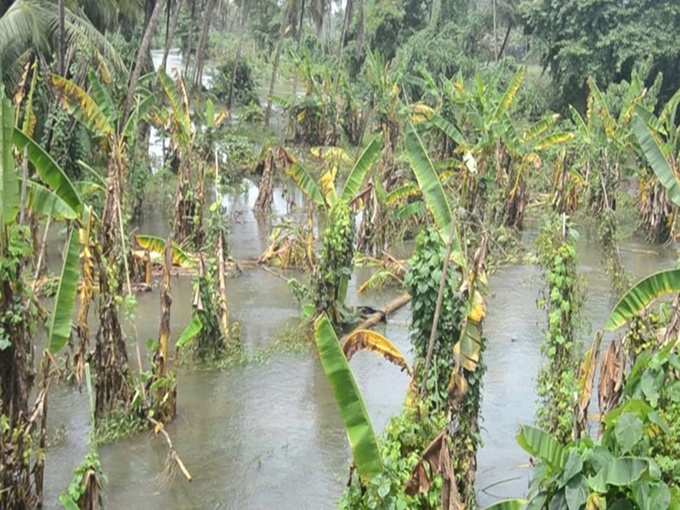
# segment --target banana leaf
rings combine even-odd
[[[79,214],[82,212],[83,206],[82,200],[73,184],[65,172],[42,147],[20,130],[14,129],[14,143],[20,151],[25,149],[29,159],[42,181],[72,209]]]
[[[165,250],[165,240],[157,236],[137,234],[135,238],[136,243],[143,249],[160,256],[164,256]],[[181,249],[180,247],[173,243],[172,258],[172,264],[182,267],[194,267],[193,257]]]
[[[61,220],[73,220],[78,218],[78,214],[63,200],[54,192],[38,183],[29,180],[27,181],[28,199],[28,206],[32,212],[48,217],[52,217]]]
[[[341,198],[349,203],[358,194],[367,174],[380,154],[382,146],[380,139],[376,136],[370,141],[356,161],[345,183]]]
[[[464,145],[466,144],[465,140],[463,136],[455,125],[451,123],[440,115],[436,113],[430,120],[431,124],[438,129],[448,137],[459,145]]]
[[[13,151],[14,111],[10,102],[4,95],[0,89],[0,209],[0,225],[11,223],[15,218],[19,210],[20,191],[19,190],[19,181],[15,166]]]
[[[72,317],[74,312],[80,272],[80,247],[77,230],[72,229],[66,245],[65,256],[54,305],[51,317],[48,340],[48,350],[53,354],[58,353],[69,340],[72,327]]]
[[[355,331],[347,337],[341,349],[349,362],[355,353],[361,350],[365,350],[373,352],[379,355],[388,361],[398,366],[403,370],[410,374],[410,369],[404,356],[392,342],[379,333],[365,329],[361,329]]]
[[[529,454],[547,464],[554,469],[563,469],[566,459],[566,451],[562,445],[548,433],[535,427],[522,425],[516,439],[518,444]]]
[[[669,199],[677,206],[680,206],[680,184],[670,164],[664,155],[652,131],[638,113],[633,120],[633,131],[639,142],[641,148],[651,168],[663,186],[667,191]]]
[[[522,66],[517,72],[512,79],[509,86],[494,113],[494,118],[498,119],[510,109],[525,79],[526,73],[526,68]]]
[[[363,482],[367,483],[382,472],[383,468],[382,460],[375,435],[361,394],[332,326],[325,313],[319,317],[315,324],[315,338],[323,370],[332,388],[349,440],[356,469]]]
[[[200,320],[197,316],[193,316],[192,319],[185,329],[182,332],[176,343],[176,348],[181,349],[185,347],[192,342],[194,338],[198,336],[202,330],[202,324]]]
[[[104,112],[94,100],[81,88],[73,82],[60,76],[52,74],[50,77],[50,84],[61,93],[61,100],[64,108],[79,119],[89,129],[98,136],[106,137],[114,134],[114,130],[109,119]]]
[[[434,167],[415,128],[410,124],[405,138],[406,153],[407,157],[423,194],[426,203],[443,238],[447,241],[451,231],[452,215],[448,201]],[[454,245],[454,251],[460,251],[460,244]]]
[[[309,175],[301,165],[295,163],[288,168],[286,172],[287,174],[307,197],[318,206],[322,208],[326,206],[326,203],[322,193],[318,185]]]
[[[658,272],[642,280],[626,292],[611,312],[605,327],[608,331],[613,331],[624,325],[629,321],[648,307],[657,299],[672,294],[680,293],[680,269],[675,269]]]

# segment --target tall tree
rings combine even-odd
[[[212,19],[213,12],[217,3],[217,0],[208,0],[204,13],[199,41],[196,54],[196,65],[193,80],[193,87],[199,87],[201,83],[203,72],[206,48]]]
[[[161,12],[162,0],[156,0],[148,19],[138,51],[132,73],[129,81],[126,99],[124,105],[124,109],[123,120],[127,119],[132,107],[132,101],[134,97],[138,81],[147,59],[150,47],[152,35],[155,30]]]
[[[161,67],[165,72],[167,69],[167,61],[170,49],[173,42],[180,13],[185,1],[186,0],[175,0],[177,1],[168,0],[167,9],[167,13],[168,17],[166,25],[166,32],[164,50]],[[171,7],[175,5],[174,9]]]
[[[553,78],[565,103],[583,104],[587,92],[586,79],[592,76],[600,87],[629,78],[635,64],[644,59],[651,59],[654,70],[663,72],[664,81],[661,96],[662,100],[666,99],[680,87],[680,41],[677,37],[677,28],[680,24],[680,3],[675,0],[629,0],[625,1],[599,0],[524,0],[520,5],[526,31],[542,41],[546,49],[542,57],[543,65],[550,69]]]

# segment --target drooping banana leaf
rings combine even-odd
[[[135,236],[135,240],[139,246],[143,249],[160,256],[164,256],[165,250],[165,240],[157,236],[137,234]],[[187,253],[174,243],[172,252],[173,264],[182,267],[193,267],[194,264],[193,257]]]
[[[73,220],[78,218],[78,214],[60,197],[54,192],[38,183],[29,180],[27,181],[28,199],[28,206],[32,212],[48,217],[52,217],[61,220]]]
[[[157,75],[162,88],[167,98],[173,113],[173,120],[179,128],[179,134],[187,140],[191,135],[191,124],[190,113],[184,101],[179,96],[177,92],[177,87],[173,81],[169,78],[165,72],[159,71]]]
[[[14,114],[13,108],[9,100],[5,97],[3,92],[0,89],[0,225],[10,223],[14,220],[19,210],[20,193],[19,192],[19,181],[15,166],[14,156],[12,150],[13,146]]]
[[[518,443],[526,452],[555,469],[559,469],[563,468],[566,458],[566,451],[562,445],[548,433],[535,427],[522,425],[516,439]]]
[[[380,139],[376,135],[368,144],[364,149],[356,161],[345,183],[341,198],[349,203],[358,194],[366,176],[378,157],[380,153],[382,146]]]
[[[80,272],[80,247],[77,230],[72,229],[66,244],[64,261],[60,277],[59,284],[51,317],[48,340],[48,350],[53,354],[58,353],[69,340],[72,327],[72,317],[74,312]]]
[[[70,207],[77,213],[80,214],[83,208],[83,203],[75,187],[65,172],[42,147],[20,130],[15,129],[13,135],[15,144],[19,150],[26,150],[29,159],[42,181]]]
[[[388,361],[398,366],[408,373],[410,373],[410,369],[404,356],[392,342],[379,333],[365,329],[355,331],[345,339],[342,350],[348,361],[350,360],[355,353],[361,350],[365,350],[377,353]]]
[[[451,123],[440,115],[436,113],[430,120],[431,124],[438,129],[448,137],[459,145],[465,145],[465,140],[463,136],[455,125]]]
[[[680,184],[671,166],[662,152],[652,131],[638,113],[633,120],[632,129],[651,168],[667,192],[669,198],[676,206],[680,206]]]
[[[609,331],[614,331],[625,324],[652,304],[655,300],[668,295],[676,293],[680,293],[680,269],[676,269],[658,272],[642,280],[626,292],[611,312],[605,327]]]
[[[312,179],[302,166],[296,163],[289,167],[286,171],[287,174],[304,194],[318,206],[322,208],[326,206],[326,203],[322,193],[316,182]]]
[[[355,466],[363,482],[366,483],[382,472],[383,466],[381,456],[373,429],[362,397],[351,370],[341,349],[338,339],[328,318],[325,314],[318,318],[315,324],[315,338],[323,370],[333,391],[349,440],[352,451]]]
[[[60,92],[62,103],[65,109],[75,116],[96,135],[104,137],[112,135],[114,131],[109,119],[93,99],[81,88],[73,82],[60,76],[54,74],[50,76],[50,84]]]

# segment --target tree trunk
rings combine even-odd
[[[364,0],[358,0],[359,5],[358,9],[359,13],[357,37],[357,51],[359,58],[363,54],[363,50],[365,34],[365,23]]]
[[[170,49],[173,42],[179,16],[179,14],[184,4],[185,0],[178,0],[176,8],[169,14],[168,23],[166,27],[166,32],[165,45],[161,68],[162,68],[165,73],[167,70],[167,61]]]
[[[196,88],[200,87],[202,80],[206,47],[212,20],[212,14],[218,0],[208,0],[208,3],[204,15],[202,23],[202,27],[196,54],[196,65],[193,82],[193,86]]]
[[[353,0],[346,0],[345,10],[343,24],[340,41],[339,52],[342,53],[342,49],[346,46],[348,34],[350,29],[353,15]]]
[[[283,36],[281,36],[277,44],[275,55],[272,67],[272,72],[269,89],[269,92],[267,100],[267,106],[265,116],[265,125],[269,128],[270,123],[272,108],[272,102],[278,71],[283,43]]]
[[[64,0],[59,0],[58,5],[58,14],[59,18],[58,25],[58,33],[59,41],[58,45],[59,65],[59,74],[65,77],[65,11]]]
[[[161,8],[162,0],[157,0],[151,13],[142,38],[128,86],[127,94],[125,102],[123,120],[127,120],[129,114],[131,109],[137,84],[146,60],[150,47],[151,39],[161,12]]]

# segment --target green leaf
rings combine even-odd
[[[649,460],[636,457],[623,457],[616,458],[609,464],[604,467],[605,473],[604,479],[607,484],[621,487],[629,485],[638,480],[649,467]]]
[[[638,113],[633,120],[632,129],[649,164],[659,180],[666,190],[669,198],[676,206],[680,206],[680,184],[671,165],[664,155],[653,132]]]
[[[33,181],[27,181],[28,201],[28,207],[35,213],[48,217],[52,217],[61,220],[75,220],[79,215],[65,202],[55,193],[49,189]]]
[[[376,438],[362,397],[351,370],[343,353],[339,341],[327,316],[323,314],[317,320],[315,324],[315,338],[322,367],[333,391],[350,443],[356,468],[362,480],[366,483],[381,473],[383,469],[381,457]]]
[[[640,510],[656,510],[669,508],[671,501],[671,493],[667,485],[662,482],[646,481],[642,481],[633,485],[632,490],[634,499]]]
[[[182,332],[176,343],[176,349],[181,349],[185,347],[190,343],[198,336],[202,330],[202,323],[197,316],[193,316],[192,319],[187,326]]]
[[[430,121],[431,124],[438,129],[448,137],[459,145],[465,145],[466,142],[463,136],[454,124],[451,123],[440,115],[439,114],[435,114]]]
[[[423,194],[427,206],[431,213],[443,239],[447,242],[451,232],[451,225],[453,220],[450,206],[434,167],[414,126],[410,124],[406,135],[405,144],[407,157]],[[460,243],[454,244],[454,251],[460,252]]]
[[[619,445],[621,448],[622,453],[629,453],[636,444],[642,439],[643,433],[643,422],[636,416],[630,413],[625,413],[617,421],[615,428],[615,436]]]
[[[565,450],[559,442],[549,434],[535,427],[522,425],[516,439],[519,445],[529,454],[547,464],[554,469],[562,469],[566,461],[566,454]]]
[[[680,293],[680,269],[675,269],[658,272],[642,280],[626,292],[612,311],[605,326],[606,330],[613,331],[624,325],[630,320],[638,315],[653,303],[657,299],[672,294]]]
[[[380,154],[382,148],[382,144],[379,137],[377,136],[370,141],[356,161],[345,183],[341,198],[349,203],[358,194],[366,176]]]
[[[583,468],[583,461],[578,451],[574,450],[570,450],[567,458],[564,470],[560,478],[560,487],[564,487],[569,481],[577,475],[580,474]]]
[[[53,354],[58,353],[69,340],[72,327],[72,318],[75,307],[77,293],[80,274],[80,245],[78,239],[78,233],[76,229],[72,229],[66,244],[64,261],[51,319],[48,340],[48,350]]]
[[[314,181],[300,164],[296,163],[289,167],[286,171],[287,174],[307,197],[318,206],[324,208],[326,203],[322,193],[316,182]]]
[[[585,503],[588,495],[586,481],[583,475],[578,475],[580,476],[573,477],[565,487],[565,494],[568,510],[580,510]]]
[[[83,203],[76,189],[66,173],[43,148],[32,139],[20,130],[14,129],[14,142],[19,150],[26,150],[29,160],[33,165],[41,180],[62,200],[74,211],[79,214],[83,211]]]
[[[13,152],[14,110],[10,102],[4,95],[4,91],[0,88],[0,209],[0,225],[13,222],[19,210],[20,193],[18,176],[15,167],[15,162]]]

